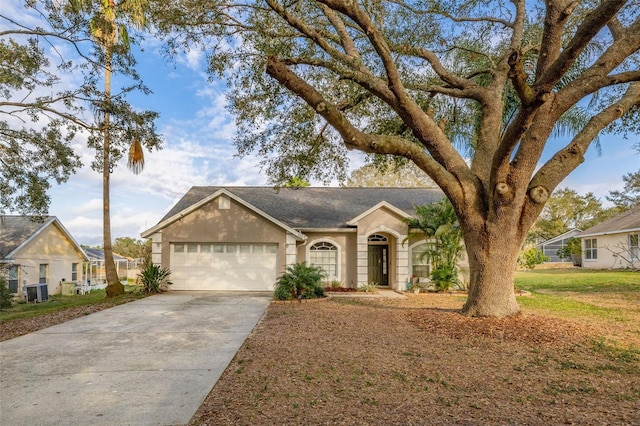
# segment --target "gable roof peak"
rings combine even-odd
[[[0,259],[7,259],[12,257],[23,247],[51,224],[57,227],[86,260],[88,259],[81,247],[59,220],[56,216],[30,216],[8,215],[2,215],[0,218]]]

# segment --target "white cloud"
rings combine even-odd
[[[66,220],[63,222],[64,226],[71,230],[72,228],[74,231],[74,235],[80,235],[95,234],[96,229],[102,230],[102,219],[93,217],[81,216],[77,216],[70,220]]]
[[[145,212],[137,211],[136,214],[121,212],[111,217],[112,227],[111,231],[113,239],[120,237],[126,237],[141,238],[140,233],[156,224],[161,219],[162,215],[156,212]]]
[[[177,56],[176,61],[179,64],[184,65],[188,68],[193,71],[201,71],[203,68],[203,53],[200,49],[192,48],[186,52]]]
[[[102,198],[95,198],[83,203],[77,207],[76,211],[81,214],[99,211],[101,212],[103,207],[103,202]]]

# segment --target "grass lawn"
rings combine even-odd
[[[530,291],[533,296],[519,298],[518,301],[524,312],[534,312],[574,320],[601,328],[611,341],[619,343],[640,346],[640,273],[631,271],[593,271],[575,268],[577,269],[557,269],[522,271],[516,273],[515,284],[517,288]]]
[[[528,271],[517,271],[515,282],[517,287],[534,292],[541,290],[551,290],[558,292],[601,293],[626,293],[633,294],[640,299],[640,272],[628,271],[608,271],[580,269],[544,269]]]
[[[0,310],[0,323],[13,320],[20,319],[32,318],[75,307],[89,305],[99,304],[105,302],[106,298],[104,290],[94,290],[86,294],[65,296],[61,295],[54,295],[50,296],[49,301],[42,303],[15,303],[10,309]],[[108,300],[113,304],[119,304],[147,296],[139,291],[138,287],[132,286],[125,286],[125,294]]]

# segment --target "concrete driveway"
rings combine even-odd
[[[187,423],[200,405],[263,314],[270,301],[271,293],[214,292],[170,292],[122,305],[0,343],[0,425],[174,425]]]

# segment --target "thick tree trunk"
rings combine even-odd
[[[463,308],[462,312],[466,315],[472,316],[495,317],[503,317],[517,314],[520,310],[515,297],[514,286],[514,273],[517,261],[520,245],[513,233],[509,232],[508,227],[503,228],[494,226],[492,232],[486,230],[474,236],[470,236],[465,233],[465,242],[469,259],[470,273],[470,285],[468,299]]]

